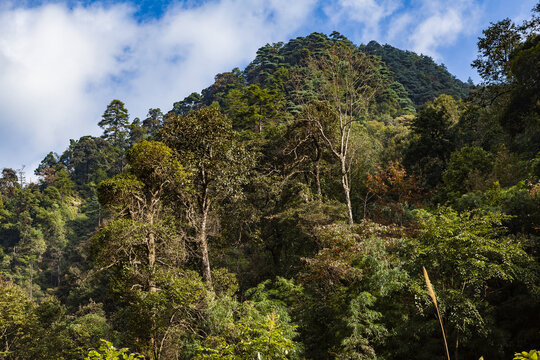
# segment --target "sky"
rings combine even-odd
[[[481,81],[470,64],[476,57],[476,44],[482,30],[490,24],[508,17],[517,22],[527,19],[538,0],[225,0],[137,0],[0,0],[0,168],[25,169],[29,177],[47,153],[51,151],[61,154],[69,144],[69,140],[88,135],[100,136],[102,131],[97,125],[107,105],[115,98],[125,102],[131,118],[145,118],[149,108],[160,108],[165,112],[171,109],[173,103],[212,84],[215,75],[237,67],[243,70],[255,56],[257,49],[265,45],[317,32],[329,34],[335,29],[357,44],[366,43],[371,40],[430,56],[438,63],[444,63],[452,74],[465,82],[469,77],[475,82]]]

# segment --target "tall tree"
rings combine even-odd
[[[518,28],[511,20],[507,18],[494,24],[487,29],[482,31],[484,37],[479,38],[478,44],[479,54],[476,60],[472,64],[478,71],[480,75],[488,85],[497,84],[501,84],[507,82],[510,68],[510,57],[515,48],[519,45],[521,38]]]
[[[425,104],[419,111],[411,123],[412,142],[406,157],[406,165],[422,178],[424,187],[429,188],[435,187],[441,179],[443,171],[455,147],[455,135],[456,129],[461,113],[460,104],[448,95],[441,95],[433,101]]]
[[[145,257],[144,262],[147,266],[148,273],[146,279],[145,288],[152,292],[156,291],[154,279],[156,264],[156,251],[160,236],[166,236],[160,228],[160,223],[164,221],[165,199],[173,191],[178,191],[186,180],[186,174],[183,168],[173,157],[172,150],[162,143],[142,141],[129,150],[127,155],[130,168],[128,172],[102,182],[97,189],[100,202],[105,208],[113,212],[113,221],[99,232],[104,233],[117,229],[128,230],[123,227],[127,224],[139,230],[137,237],[146,244]],[[117,257],[109,253],[106,260],[109,261]],[[127,240],[119,238],[119,242]],[[120,249],[108,249],[115,251]]]
[[[327,146],[338,162],[341,179],[341,183],[348,211],[349,224],[354,224],[350,193],[351,189],[350,182],[352,139],[359,123],[366,121],[370,115],[370,108],[376,97],[388,86],[387,81],[380,74],[381,64],[375,58],[348,45],[338,42],[330,47],[326,53],[320,56],[312,57],[307,61],[313,88],[318,90],[317,96],[321,99],[307,106],[299,117],[318,129],[323,143]],[[299,85],[301,91],[306,85]]]
[[[114,146],[125,148],[129,132],[129,114],[123,102],[115,99],[108,105],[98,125],[104,129],[104,133],[103,137],[108,140],[111,141]]]
[[[169,333],[168,329],[183,319],[177,319],[170,312],[177,312],[178,296],[189,296],[181,292],[189,288],[199,294],[201,287],[190,282],[190,276],[179,272],[186,259],[182,234],[175,223],[171,203],[184,188],[187,182],[187,173],[175,158],[172,150],[162,143],[142,141],[132,147],[127,153],[129,171],[102,182],[97,189],[101,205],[111,212],[111,219],[106,225],[101,227],[92,241],[97,261],[105,268],[113,268],[117,271],[116,282],[120,284],[120,291],[126,292],[122,296],[128,299],[129,309],[135,313],[140,312],[141,319],[132,324],[134,336],[148,339],[147,343],[140,346],[146,348],[152,360],[161,358],[163,344]],[[161,306],[168,301],[170,305],[166,311]],[[193,300],[199,297],[193,294]]]
[[[0,179],[0,194],[1,194],[7,197],[11,197],[15,193],[16,189],[20,189],[20,185],[18,181],[18,177],[16,171],[10,168],[4,168],[2,171],[2,176]]]
[[[195,230],[198,245],[202,256],[203,276],[208,284],[212,284],[208,244],[209,217],[212,211],[217,210],[220,203],[239,196],[241,192],[241,185],[246,182],[252,156],[246,152],[242,143],[237,139],[237,135],[232,128],[231,120],[220,112],[218,107],[211,106],[190,112],[187,116],[172,116],[166,120],[162,133],[162,137],[166,143],[177,151],[179,156],[185,163],[186,167],[192,171],[191,184],[194,190],[193,195],[187,199],[189,218]]]
[[[163,125],[163,118],[164,116],[162,112],[159,108],[150,108],[148,112],[147,117],[142,123],[142,127],[146,130],[147,137],[152,140],[156,140],[156,136],[157,132]]]
[[[68,148],[61,156],[59,160],[66,166],[74,182],[80,187],[88,184],[92,182],[96,183],[119,172],[113,166],[120,153],[109,142],[102,138],[90,136],[84,136],[77,140],[70,140],[70,144]]]

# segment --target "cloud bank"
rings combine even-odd
[[[19,168],[24,163],[31,172],[49,151],[63,152],[71,138],[75,139],[88,134],[98,135],[101,131],[96,125],[111,99],[119,99],[125,102],[132,118],[145,116],[149,108],[159,107],[164,111],[193,91],[199,91],[212,83],[215,74],[244,66],[254,58],[257,49],[267,43],[286,41],[291,37],[304,36],[313,31],[328,32],[338,30],[357,43],[375,40],[428,55],[444,62],[441,50],[456,45],[462,36],[486,27],[477,21],[479,13],[487,8],[469,0],[456,0],[451,4],[443,0],[215,0],[200,2],[171,0],[159,17],[146,17],[142,20],[136,16],[137,8],[127,0],[104,0],[79,2],[70,0],[39,0],[37,5],[27,7],[29,1],[0,5],[0,167]]]
[[[19,167],[25,163],[28,169],[34,169],[47,152],[53,150],[61,152],[67,145],[70,138],[99,133],[97,124],[107,104],[114,98],[122,99],[133,116],[143,117],[151,106],[168,110],[177,101],[193,91],[198,91],[210,84],[215,74],[246,63],[253,58],[257,49],[266,43],[286,39],[306,20],[314,6],[314,0],[298,0],[291,2],[281,0],[257,1],[224,0],[191,7],[181,4],[169,7],[167,12],[160,19],[139,23],[134,19],[134,7],[124,4],[105,6],[98,4],[69,8],[64,4],[51,4],[30,8],[6,7],[0,11],[0,167]]]
[[[414,0],[410,1],[396,0],[334,0],[323,8],[331,23],[337,26],[344,23],[348,24],[355,23],[360,30],[355,32],[356,41],[367,42],[371,40],[391,43],[393,45],[430,56],[437,60],[443,60],[438,48],[455,44],[459,37],[476,31],[477,21],[480,11],[479,3],[468,0],[457,0],[450,2],[442,0]]]

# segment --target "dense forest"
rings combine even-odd
[[[74,139],[62,154],[50,152],[35,171],[40,183],[28,183],[23,172],[4,167],[0,179],[0,359],[480,359],[512,359],[517,352],[528,351],[515,358],[534,358],[540,339],[540,2],[526,22],[517,24],[507,19],[492,24],[478,41],[478,58],[472,64],[484,81],[478,85],[461,82],[428,57],[373,42],[358,47],[341,34],[315,34],[261,47],[255,59],[245,68],[216,75],[214,84],[173,104],[171,110],[149,109],[146,119],[132,119],[120,99],[109,103],[99,123],[104,135]]]

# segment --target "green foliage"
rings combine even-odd
[[[220,194],[225,197],[232,194],[245,179],[246,172],[250,157],[245,151],[243,146],[238,141],[232,128],[230,119],[220,113],[218,107],[208,107],[191,113],[184,117],[169,117],[162,132],[162,137],[167,144],[177,151],[184,164],[193,174],[192,184],[198,191],[196,193],[201,196],[201,188],[208,186],[209,191]]]
[[[508,216],[495,212],[476,210],[459,213],[451,208],[442,207],[433,214],[421,209],[417,212],[420,225],[420,230],[417,236],[409,241],[407,255],[409,272],[414,280],[414,274],[420,274],[411,284],[410,290],[414,296],[421,315],[430,304],[426,295],[422,295],[423,279],[420,275],[422,266],[428,269],[433,285],[436,289],[443,320],[448,328],[447,335],[449,344],[458,343],[462,352],[469,348],[484,349],[484,354],[496,348],[489,348],[488,344],[495,344],[498,331],[493,325],[494,294],[499,294],[503,291],[505,284],[528,283],[532,275],[530,266],[532,260],[520,243],[505,235],[505,229],[501,224]],[[438,336],[435,324],[432,336]]]
[[[447,94],[459,99],[467,96],[469,90],[469,86],[451,75],[443,65],[437,65],[430,57],[423,55],[418,55],[410,51],[406,51],[400,50],[387,44],[381,45],[374,41],[370,41],[365,47],[366,51],[373,55],[379,56],[393,74],[397,82],[404,87],[406,93],[399,96],[400,102],[403,101],[406,108],[410,106],[407,100],[409,96],[415,106],[420,106],[429,101],[433,100],[437,97],[443,94]]]
[[[288,314],[285,303],[275,298],[276,291],[264,288],[269,284],[268,282],[250,290],[246,294],[249,300],[239,303],[228,297],[213,300],[209,305],[209,318],[210,334],[197,349],[196,359],[252,359],[256,358],[277,359],[298,359],[300,354],[299,345],[293,340],[297,334]],[[276,285],[282,288],[290,285],[285,279],[279,279]],[[277,296],[283,296],[279,292]]]
[[[216,103],[223,107],[225,103],[225,97],[230,90],[241,87],[245,84],[245,79],[241,71],[237,67],[230,72],[227,72],[216,75],[214,84],[202,91],[202,96],[200,99],[197,94],[191,94],[188,98],[184,99],[188,106],[187,111],[182,111],[182,105],[179,110],[175,102],[174,112],[178,115],[188,115],[191,110],[197,110],[204,106],[208,106],[214,103]]]
[[[443,171],[455,146],[455,127],[458,122],[460,115],[460,105],[450,95],[442,95],[431,102],[426,103],[419,111],[411,123],[411,129],[412,141],[405,160],[406,165],[422,178],[425,187],[432,188],[440,181]]]
[[[187,212],[187,219],[194,230],[192,233],[199,246],[202,257],[202,273],[206,282],[211,286],[211,269],[209,256],[208,235],[208,224],[214,212],[219,210],[219,205],[241,199],[242,193],[242,185],[248,182],[248,177],[253,161],[253,155],[247,152],[245,146],[239,141],[238,136],[233,130],[231,120],[225,115],[220,112],[218,107],[214,105],[190,112],[187,116],[172,116],[168,118],[161,132],[162,137],[166,143],[174,149],[192,175],[190,178],[192,191],[184,195],[186,206],[183,210]]]
[[[240,89],[233,89],[227,93],[227,113],[234,120],[233,127],[238,130],[244,130],[261,133],[266,126],[272,123],[276,123],[284,117],[284,110],[285,104],[283,94],[276,90],[268,89],[262,89],[256,84]]]
[[[129,126],[129,114],[123,102],[115,99],[111,101],[104,113],[101,121],[97,124],[104,129],[104,138],[110,141],[115,146],[124,147],[126,144]]]
[[[89,184],[96,184],[110,176],[116,174],[117,170],[114,166],[117,158],[121,155],[118,149],[113,147],[110,143],[103,139],[90,136],[84,136],[77,140],[70,140],[70,144],[68,148],[61,156],[59,160],[64,164],[70,174],[71,178],[76,184],[78,189],[83,189]]]
[[[394,255],[390,253],[389,249],[395,241],[393,229],[368,222],[364,222],[352,228],[344,225],[331,225],[317,229],[317,234],[322,248],[314,257],[306,259],[306,267],[300,278],[305,294],[301,299],[300,329],[308,357],[317,358],[332,356],[340,358],[352,358],[367,359],[376,357],[376,348],[388,335],[388,331],[383,321],[381,311],[386,298],[401,288],[405,275]]]
[[[125,305],[116,320],[128,329],[124,334],[126,340],[137,345],[153,358],[164,356],[171,349],[170,345],[186,334],[183,328],[185,318],[175,319],[175,312],[182,312],[186,318],[194,303],[200,302],[202,285],[190,271],[177,271],[186,261],[184,238],[173,216],[173,200],[177,200],[188,181],[188,175],[175,157],[172,150],[162,143],[144,140],[134,145],[127,153],[129,171],[102,182],[98,188],[98,196],[102,205],[111,212],[112,218],[106,225],[102,226],[91,241],[95,260],[106,269],[110,267],[114,274],[110,289]]]
[[[181,116],[187,115],[190,111],[198,109],[201,105],[202,99],[200,93],[192,93],[182,101],[174,102],[172,111],[177,115],[183,115]]]
[[[85,360],[131,360],[144,359],[144,356],[134,353],[129,353],[129,350],[126,348],[118,349],[113,346],[111,342],[101,339],[103,345],[99,349],[99,351],[91,350]]]
[[[164,116],[162,112],[159,108],[152,108],[148,110],[147,118],[142,121],[142,127],[145,133],[144,136],[151,140],[157,140],[157,133],[163,125],[163,120]]]
[[[493,156],[479,147],[465,147],[458,151],[452,153],[447,167],[443,174],[443,183],[446,191],[454,193],[461,194],[477,190],[484,190],[491,186],[489,176],[493,170],[494,162]]]
[[[488,84],[496,84],[504,82],[508,80],[508,75],[510,68],[509,60],[512,52],[520,42],[520,35],[515,24],[508,18],[493,24],[487,29],[482,31],[484,36],[478,40],[478,48],[480,53],[477,58],[472,64],[473,67],[477,68],[480,75]]]
[[[470,211],[459,213],[451,208],[440,207],[434,215],[424,210],[417,211],[421,228],[420,234],[415,241],[418,247],[415,262],[421,263],[438,279],[433,282],[441,281],[445,282],[452,281],[457,289],[464,285],[462,292],[468,289],[473,292],[479,292],[482,288],[481,284],[485,284],[489,279],[498,279],[512,281],[518,277],[522,262],[530,261],[527,255],[522,249],[520,245],[510,238],[503,237],[505,230],[501,223],[509,217],[495,212]]]
[[[34,306],[30,300],[20,287],[7,281],[0,277],[0,340],[1,344],[0,351],[0,357],[5,358],[14,358],[19,353],[23,351],[28,340],[29,342],[28,333],[30,328],[35,320],[32,311]]]
[[[213,337],[208,339],[204,347],[198,349],[199,354],[194,358],[199,359],[247,359],[259,358],[274,359],[290,359],[289,353],[295,350],[294,343],[286,336],[277,316],[271,313],[262,320],[256,320],[250,317],[242,319],[235,323],[233,332],[237,342],[230,343],[219,337]]]
[[[513,359],[514,360],[524,360],[528,359],[532,360],[536,360],[540,359],[540,352],[535,350],[532,350],[528,352],[524,351],[520,353],[516,353]]]

